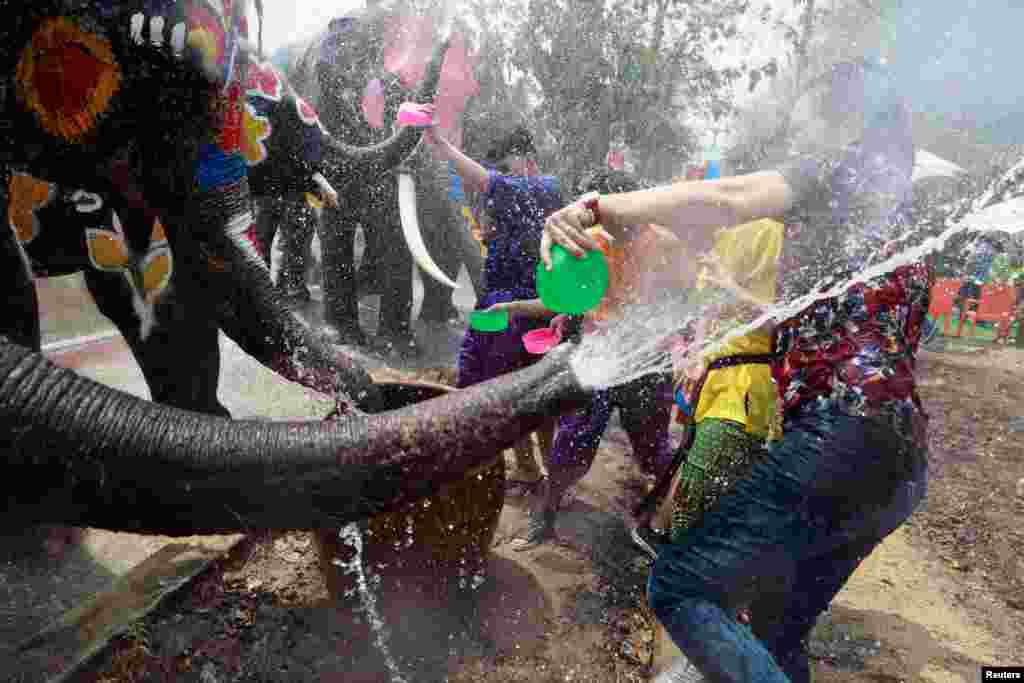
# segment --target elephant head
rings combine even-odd
[[[563,405],[585,396],[569,367],[568,348],[522,373],[411,407],[370,416],[353,410],[328,423],[242,423],[145,402],[60,369],[41,356],[37,300],[25,256],[12,229],[0,236],[0,428],[6,521],[18,525],[46,522],[173,534],[209,533],[261,528],[308,529],[364,517],[431,493],[514,442]],[[6,64],[17,64],[14,94],[4,99],[0,117],[14,128],[0,149],[4,172],[15,170],[74,187],[83,169],[93,169],[95,185],[119,200],[122,211],[158,214],[177,253],[208,275],[223,320],[244,329],[243,309],[256,312],[288,345],[292,373],[316,386],[367,394],[362,404],[370,408],[372,384],[363,369],[343,357],[321,358],[324,350],[295,319],[282,315],[269,296],[267,271],[248,237],[251,220],[246,164],[239,150],[241,106],[232,42],[218,42],[216,29],[239,19],[211,14],[209,30],[187,29],[186,11],[198,3],[136,1],[92,3],[71,9],[61,0],[39,0],[30,12],[15,2],[0,6],[0,20],[9,38],[0,48]],[[7,222],[7,182],[0,183],[0,222]],[[253,335],[248,343],[275,349],[268,339]],[[257,300],[245,309],[246,296]]]
[[[420,140],[422,130],[414,127],[402,127],[387,139],[361,146],[346,143],[323,124],[315,108],[293,87],[292,82],[270,62],[255,60],[249,63],[246,88],[245,134],[243,138],[242,152],[249,166],[249,176],[253,194],[258,197],[277,197],[312,192],[331,203],[337,204],[337,196],[326,175],[351,182],[395,169],[411,154]],[[435,49],[424,80],[415,96],[416,101],[429,102],[436,92],[448,43],[441,43]]]
[[[325,393],[351,392],[356,404],[364,404],[373,392],[368,375],[343,354],[285,310],[259,257],[245,201],[237,194],[247,189],[260,196],[314,192],[331,198],[335,192],[323,177],[324,165],[330,163],[333,172],[359,177],[397,164],[418,143],[420,132],[407,128],[386,141],[367,147],[351,147],[329,137],[314,111],[273,67],[250,59],[238,47],[238,71],[246,76],[223,84],[218,99],[208,83],[203,94],[187,93],[191,98],[233,106],[236,154],[222,154],[217,145],[199,144],[198,181],[222,182],[231,198],[214,193],[209,202],[186,202],[182,178],[193,175],[179,160],[161,158],[146,145],[151,135],[122,149],[103,149],[102,173],[66,178],[64,173],[49,173],[66,187],[89,189],[109,220],[106,227],[122,224],[133,254],[142,258],[147,252],[150,235],[161,217],[174,255],[202,285],[199,289],[218,294],[199,304],[209,306],[220,327],[246,351],[282,375]],[[204,66],[199,75],[218,72],[214,67],[231,61],[221,26],[228,18],[218,16],[212,5],[188,1],[178,8],[171,2],[168,16],[147,16],[126,6],[108,13],[111,26],[128,33],[127,45],[147,59],[169,51],[177,59],[172,63],[179,68],[191,58]],[[165,109],[154,113],[152,132],[179,130],[181,139],[209,124],[198,120],[190,131],[180,127],[189,120],[187,114],[174,121],[179,106],[168,93]],[[169,207],[212,208],[228,203],[233,214],[231,228],[206,226]],[[425,100],[433,95],[445,47],[439,45],[420,95]],[[74,170],[94,167],[100,159],[92,158]],[[142,61],[138,55],[128,53],[126,65]],[[54,17],[54,21],[73,22],[71,18]],[[169,76],[165,79],[181,89]]]
[[[291,72],[294,86],[319,107],[326,127],[333,134],[328,148],[343,160],[349,157],[341,140],[358,145],[370,145],[372,149],[399,139],[406,141],[408,146],[398,147],[368,174],[353,175],[343,163],[328,163],[328,180],[341,187],[357,177],[383,182],[395,182],[392,178],[383,176],[410,157],[419,138],[420,129],[412,127],[400,128],[385,141],[388,129],[392,129],[399,105],[407,98],[417,102],[428,102],[438,88],[446,56],[435,51],[416,94],[401,86],[400,77],[384,70],[385,37],[400,19],[392,10],[376,7],[336,18],[303,49]],[[449,287],[457,287],[432,258],[425,244],[417,215],[417,196],[413,173],[402,167],[398,180],[399,210],[403,237],[415,262],[423,272]],[[370,82],[379,84],[383,111],[382,120],[371,125],[362,101]]]

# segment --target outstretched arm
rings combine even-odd
[[[578,256],[582,256],[585,250],[597,250],[599,245],[583,231],[598,221],[613,234],[621,234],[623,225],[652,223],[668,227],[699,252],[709,244],[715,231],[721,227],[738,225],[758,218],[779,216],[792,206],[793,195],[782,174],[775,170],[707,181],[681,182],[649,190],[597,196],[596,213],[582,202],[569,205],[551,215],[547,220],[541,247],[541,256],[546,266],[550,268],[550,250],[553,243],[559,244]]]
[[[498,303],[494,304],[487,309],[489,311],[499,311],[503,310],[515,315],[519,315],[530,318],[537,318],[541,319],[555,317],[557,313],[546,307],[539,298],[535,299],[519,300]]]
[[[466,155],[438,132],[436,128],[432,127],[426,129],[425,136],[427,140],[435,145],[445,159],[454,162],[456,170],[471,189],[485,194],[489,188],[489,174],[486,168]]]

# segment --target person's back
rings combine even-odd
[[[487,233],[486,243],[487,251],[484,268],[484,296],[479,299],[478,308],[485,308],[495,303],[536,297],[536,270],[539,259],[539,245],[545,218],[562,204],[557,178],[550,176],[513,176],[491,171],[489,188],[483,197],[484,207],[482,213],[493,226]]]

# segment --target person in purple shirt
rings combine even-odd
[[[425,138],[432,143],[443,158],[453,163],[467,190],[478,193],[481,230],[487,248],[482,291],[478,298],[475,310],[485,310],[499,303],[537,298],[535,279],[545,218],[563,205],[557,177],[539,175],[535,158],[536,150],[528,131],[521,125],[498,141],[484,157],[490,169],[467,156],[433,128],[428,129]],[[463,388],[528,366],[542,357],[529,354],[522,343],[522,336],[531,330],[548,325],[547,320],[512,315],[508,328],[501,332],[481,332],[469,329],[464,336],[459,354],[457,387]],[[540,473],[531,453],[517,446],[517,462],[522,478],[529,483],[540,479]],[[549,450],[552,436],[549,429],[540,432],[540,448]]]

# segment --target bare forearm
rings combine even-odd
[[[542,319],[554,317],[557,313],[549,309],[539,299],[520,300],[495,304],[489,310],[505,310],[512,314],[537,319]]]
[[[599,211],[612,230],[621,225],[651,223],[665,226],[690,243],[707,241],[718,228],[735,226],[758,218],[780,215],[788,208],[789,197],[784,181],[778,173],[767,172],[711,181],[683,182],[653,189],[621,194],[600,196]]]
[[[480,192],[487,192],[489,179],[488,171],[480,164],[469,157],[447,140],[436,134],[435,139],[440,150],[446,159],[453,161],[457,172],[471,189]]]

